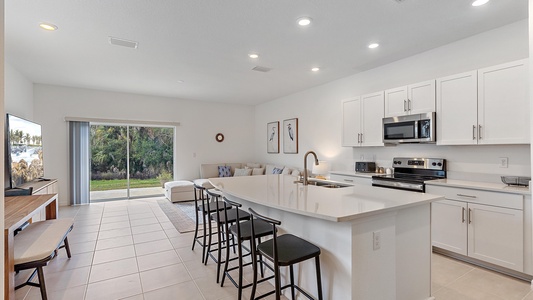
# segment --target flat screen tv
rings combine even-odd
[[[6,124],[7,131],[6,135],[7,139],[7,152],[9,161],[8,164],[11,188],[15,188],[25,183],[44,177],[41,125],[7,113]]]

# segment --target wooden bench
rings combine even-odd
[[[27,285],[38,287],[40,288],[42,299],[47,300],[46,290],[43,269],[42,267],[47,265],[50,260],[54,258],[57,254],[58,249],[65,248],[68,257],[71,257],[67,236],[73,227],[73,219],[52,219],[33,223],[16,235],[14,241],[14,257],[15,271],[36,268],[26,282],[15,287],[15,290]],[[39,284],[31,282],[37,272]]]

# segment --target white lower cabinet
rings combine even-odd
[[[371,180],[373,180],[369,177],[352,176],[348,175],[332,174],[330,176],[330,180],[340,182],[351,184],[371,185]]]
[[[457,188],[426,186],[426,193],[445,195],[446,200],[432,203],[432,245],[443,249],[520,272],[524,272],[524,230],[523,195],[517,195]],[[491,205],[481,204],[485,202]]]

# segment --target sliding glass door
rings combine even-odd
[[[165,127],[135,126],[123,125],[91,124],[90,128],[91,166],[91,179],[90,192],[91,202],[136,198],[162,195],[164,182],[172,179],[173,161],[174,128]]]

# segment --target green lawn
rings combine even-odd
[[[90,189],[92,191],[101,191],[110,190],[123,189],[127,188],[127,179],[116,179],[114,180],[91,180]],[[130,179],[130,188],[136,188],[157,187],[161,187],[160,179],[155,178],[153,179],[147,179],[143,180],[139,179]]]

